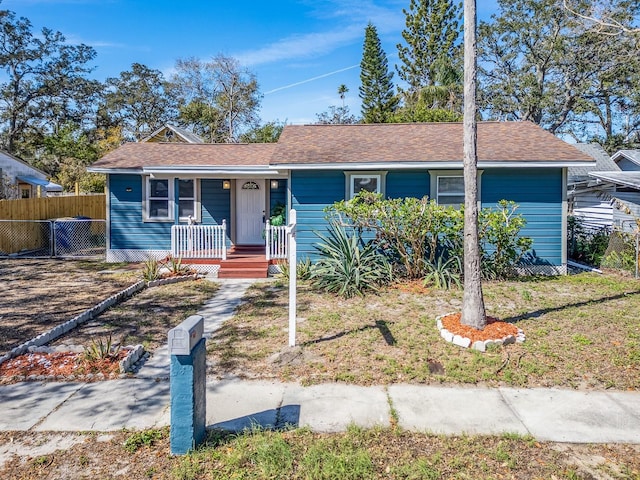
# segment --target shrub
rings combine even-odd
[[[337,294],[345,298],[361,295],[368,291],[376,291],[378,287],[392,280],[392,270],[391,266],[384,256],[378,253],[374,243],[368,243],[361,247],[358,235],[348,235],[346,229],[335,221],[330,221],[327,237],[317,233],[321,241],[317,246],[321,258],[312,270],[311,277],[315,286],[329,292]]]
[[[593,266],[600,266],[608,246],[610,237],[612,232],[610,228],[605,226],[598,228],[588,228],[585,224],[583,217],[568,216],[568,235],[567,242],[568,256],[574,260]]]

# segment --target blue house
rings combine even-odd
[[[316,232],[326,228],[324,208],[339,200],[352,198],[361,189],[378,192],[389,198],[427,195],[441,204],[458,205],[464,202],[462,123],[419,123],[413,124],[287,125],[277,144],[222,144],[128,143],[93,164],[90,171],[107,173],[107,261],[141,261],[151,257],[161,258],[171,253],[202,269],[229,276],[234,261],[238,269],[259,268],[247,263],[258,255],[267,263],[286,256],[285,232],[269,224],[269,218],[278,205],[297,210],[298,259],[315,255]],[[592,157],[529,122],[480,122],[478,126],[478,190],[481,207],[493,207],[502,199],[515,201],[528,223],[522,234],[532,238],[536,268],[547,273],[566,272],[567,168],[596,165]]]

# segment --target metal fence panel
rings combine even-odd
[[[0,220],[0,257],[19,257],[26,258],[49,257],[85,257],[104,256],[106,252],[106,232],[104,220],[86,219],[60,219],[56,220]]]

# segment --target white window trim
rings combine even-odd
[[[201,222],[200,193],[200,183],[199,179],[193,178],[182,178],[178,180],[192,180],[194,183],[194,195],[193,199],[194,207],[194,215],[193,220],[197,222]],[[188,222],[188,217],[179,217],[179,222]],[[175,196],[174,199],[175,202]]]
[[[150,176],[145,176],[143,179],[143,206],[142,210],[143,214],[143,220],[146,222],[169,222],[174,220],[174,183],[172,178],[153,178]],[[167,180],[168,188],[168,217],[151,217],[149,213],[150,203],[150,199],[149,195],[151,190],[150,185],[150,180]]]
[[[173,222],[175,218],[176,206],[176,196],[175,185],[177,177],[158,177],[144,176],[142,182],[142,207],[143,221],[151,223],[156,222],[162,223]],[[149,213],[150,201],[149,203],[150,180],[167,180],[168,184],[168,217],[150,217]],[[200,179],[183,178],[183,180],[194,180],[194,210],[195,216],[194,220],[201,223]],[[188,217],[179,217],[178,222],[188,222]]]
[[[386,177],[387,171],[352,171],[350,172],[344,172],[346,181],[345,190],[345,197],[348,201],[354,197],[354,181],[358,178],[370,178],[375,177],[378,181],[378,186],[377,193],[381,193],[384,197],[386,189]]]
[[[439,177],[464,177],[464,170],[428,170],[430,177],[430,198],[438,202],[438,189],[437,191]],[[477,174],[478,206],[480,209],[481,201],[481,177],[484,171],[485,170],[477,170]]]

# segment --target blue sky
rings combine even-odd
[[[355,115],[360,113],[360,102],[358,97],[359,69],[365,27],[370,20],[376,27],[391,66],[397,61],[397,45],[400,41],[405,18],[402,9],[407,8],[410,0],[279,0],[270,2],[237,0],[226,2],[205,0],[2,0],[0,8],[11,10],[31,21],[36,31],[44,27],[62,32],[70,43],[83,43],[93,46],[97,52],[94,77],[101,80],[129,69],[132,63],[137,62],[159,70],[169,77],[176,59],[193,57],[208,59],[219,53],[234,57],[255,73],[264,96],[260,113],[263,121],[277,120],[289,123],[307,123],[316,121],[316,114],[326,111],[330,105],[342,105],[336,90],[341,83],[349,88],[345,101]],[[487,19],[496,9],[497,0],[477,0],[478,18]]]

